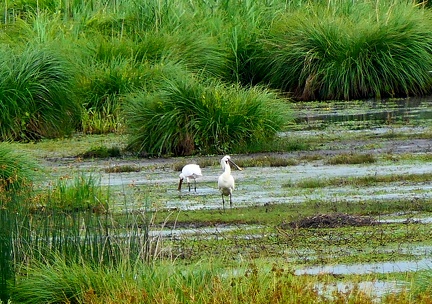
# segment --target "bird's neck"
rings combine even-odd
[[[224,173],[229,174],[231,174],[231,169],[229,164],[226,164],[225,167],[225,169]]]

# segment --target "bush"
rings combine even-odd
[[[271,141],[283,125],[285,119],[287,119],[285,107],[280,98],[273,92],[255,87],[245,89],[235,85],[229,86],[216,81],[201,82],[189,75],[184,73],[170,80],[166,80],[161,86],[159,91],[150,94],[142,93],[129,97],[125,107],[124,115],[130,135],[128,149],[140,153],[157,154],[189,155],[196,153],[225,153],[236,147],[259,141]]]

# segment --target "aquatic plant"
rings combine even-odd
[[[209,262],[195,263],[189,266],[176,265],[171,263],[160,263],[149,266],[138,264],[131,268],[126,265],[120,265],[112,269],[100,267],[94,267],[85,262],[68,264],[60,259],[51,264],[38,263],[28,271],[28,276],[20,279],[14,289],[13,300],[24,304],[28,303],[52,301],[68,302],[115,303],[121,302],[134,303],[153,303],[157,302],[172,303],[270,303],[296,303],[300,302],[313,303],[333,303],[332,299],[338,297],[340,301],[344,300],[359,303],[367,303],[371,301],[370,297],[358,290],[351,293],[336,292],[331,296],[326,296],[316,292],[314,285],[316,279],[306,276],[295,276],[292,270],[275,264],[265,268],[253,263],[242,263],[237,269],[227,268],[223,273],[219,264],[217,268]],[[331,277],[321,276],[320,282],[331,282]]]
[[[104,213],[108,211],[108,206],[107,201],[109,197],[102,189],[96,176],[91,174],[86,175],[84,173],[71,177],[62,177],[52,184],[48,190],[41,194],[36,199],[36,207],[49,210],[55,209],[64,212],[72,212],[89,210],[96,213]]]

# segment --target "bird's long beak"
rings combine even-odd
[[[239,170],[242,171],[243,169],[236,164],[231,160],[230,159],[228,160],[231,165],[235,167]]]
[[[181,188],[183,180],[184,179],[180,178],[178,187],[178,191],[181,191]]]

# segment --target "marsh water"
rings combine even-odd
[[[355,202],[370,201],[383,202],[387,200],[404,199],[411,201],[430,199],[432,195],[432,184],[428,182],[417,183],[399,182],[372,185],[365,187],[344,185],[328,187],[308,188],[292,187],[296,183],[303,180],[337,178],[346,179],[357,177],[398,174],[423,174],[432,172],[432,162],[406,161],[393,162],[389,156],[389,160],[370,164],[352,164],[328,165],[320,158],[301,161],[295,165],[278,167],[246,167],[243,171],[233,170],[232,174],[236,181],[236,187],[233,197],[234,208],[279,204],[290,204],[340,201]],[[362,140],[353,140],[338,142],[336,149],[327,145],[310,151],[259,154],[259,157],[276,157],[301,159],[305,155],[318,154],[324,157],[339,152],[386,154],[390,155],[410,153],[416,155],[424,155],[432,152],[432,141],[428,138],[411,139],[409,135],[423,133],[432,125],[432,98],[380,101],[316,103],[301,103],[294,105],[294,114],[297,125],[280,136],[291,136],[325,138],[331,132],[335,132],[352,133],[358,132],[362,139],[389,134],[388,141],[371,142]],[[203,176],[197,180],[197,191],[188,191],[186,184],[181,192],[177,191],[179,172],[173,169],[173,164],[197,162],[199,158],[189,157],[184,158],[150,159],[116,159],[87,161],[59,160],[51,164],[59,172],[72,169],[100,175],[102,185],[110,186],[110,194],[122,197],[136,197],[131,201],[119,203],[112,207],[117,211],[124,211],[126,204],[136,209],[145,208],[149,200],[154,207],[185,212],[198,209],[222,209],[221,197],[217,188],[217,178],[222,172],[219,166],[202,167]],[[430,269],[432,260],[426,257],[432,253],[430,247],[419,248],[419,258],[415,261],[409,260],[392,262],[331,265],[320,265],[312,267],[301,267],[296,270],[296,274],[318,274],[323,273],[346,274],[383,273]],[[222,231],[239,229],[236,227],[215,226],[189,229],[180,228],[158,229],[151,232],[153,236],[169,238],[187,237],[192,234],[213,235]],[[387,289],[394,289],[395,282],[369,284],[365,283],[366,287],[374,289],[376,293],[383,292]],[[108,168],[127,165],[139,168],[138,172],[105,173]],[[401,215],[383,220],[394,221],[412,220],[412,215]],[[250,159],[258,155],[232,155],[233,160]],[[391,140],[395,133],[407,135],[404,140]],[[222,156],[208,156],[216,161]],[[417,220],[426,222],[431,220],[424,217]],[[242,226],[243,230],[249,228]]]
[[[342,101],[338,102],[306,103],[300,103],[295,109],[295,120],[297,124],[313,128],[322,128],[331,125],[349,124],[358,128],[382,126],[396,123],[403,124],[420,125],[429,124],[432,120],[432,97],[425,98],[410,98],[402,99],[355,101],[351,102]]]

